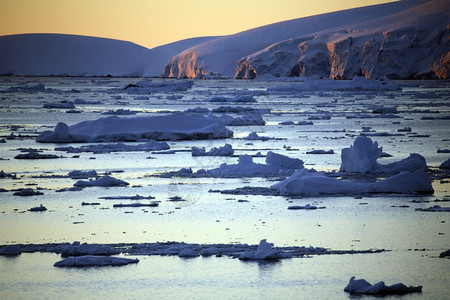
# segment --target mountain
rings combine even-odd
[[[406,0],[396,2],[341,11],[277,23],[257,28],[232,35],[216,38],[187,49],[173,57],[164,70],[163,76],[183,78],[231,77],[249,79],[262,75],[268,75],[277,77],[296,76],[317,76],[341,79],[349,79],[356,75],[372,78],[449,78],[450,74],[450,0]]]
[[[160,76],[166,63],[175,55],[181,51],[194,45],[210,40],[215,37],[193,38],[150,49],[128,42],[111,39],[83,36],[59,34],[20,34],[18,35],[0,36],[0,74],[44,76],[52,75],[59,76],[104,76],[108,75],[115,76]]]

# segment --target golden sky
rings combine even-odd
[[[389,2],[394,0],[241,0],[61,0],[0,0],[0,35],[28,33],[58,33],[84,35],[102,37],[130,41],[149,48],[187,38],[205,36],[227,35],[268,24],[291,19],[350,8]]]

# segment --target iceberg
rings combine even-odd
[[[361,294],[382,295],[401,294],[421,292],[422,290],[422,286],[407,286],[402,283],[398,283],[390,286],[386,286],[384,282],[381,281],[373,285],[363,279],[356,279],[353,275],[350,279],[348,285],[344,289],[344,291],[354,294]]]
[[[233,132],[225,127],[219,120],[212,118],[208,118],[197,114],[183,113],[160,116],[122,117],[114,116],[93,120],[85,121],[69,126],[65,123],[59,122],[53,131],[43,131],[36,139],[37,142],[46,143],[63,143],[86,142],[130,142],[148,140],[179,140],[202,139],[216,139],[232,137]]]
[[[400,161],[384,165],[378,163],[377,160],[382,153],[382,147],[378,147],[378,143],[372,141],[369,137],[359,136],[354,140],[354,144],[348,148],[341,149],[341,161],[342,159],[340,170],[341,172],[362,173],[378,173],[393,174],[405,171],[413,172],[417,170],[427,170],[428,168],[424,157],[419,154],[413,153],[408,157]]]

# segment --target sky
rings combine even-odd
[[[145,47],[150,48],[188,38],[204,36],[215,36],[232,34],[265,25],[292,19],[345,9],[389,2],[394,0],[241,0],[0,0],[0,36],[13,34],[32,33],[56,33],[94,36],[129,41]]]

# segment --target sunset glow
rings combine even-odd
[[[192,37],[225,35],[281,21],[356,7],[391,2],[387,0],[350,0],[336,1],[332,0],[310,1],[286,0],[281,1],[269,0],[236,0],[220,1],[192,0],[188,1],[182,0],[159,1],[153,0],[134,0],[130,1],[114,0],[70,0],[66,1],[50,0],[35,1],[31,0],[1,0],[0,5],[0,35],[6,35],[28,33],[59,33],[83,35],[110,38],[129,41],[149,48]]]

